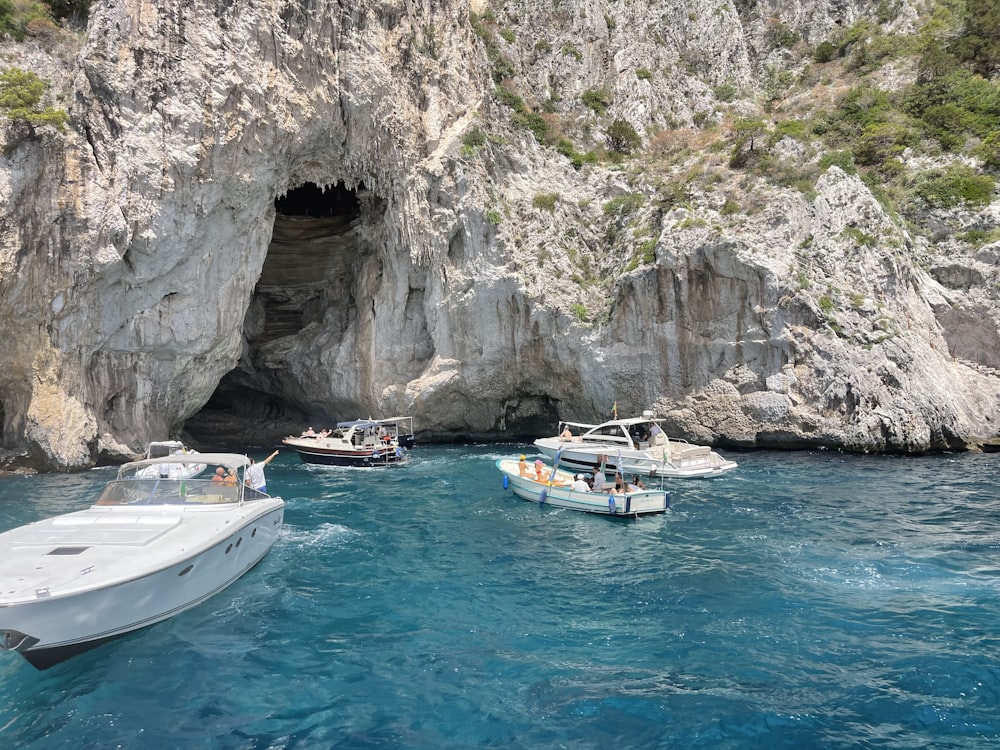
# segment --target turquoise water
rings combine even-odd
[[[523,446],[417,446],[410,466],[379,470],[307,467],[285,451],[268,467],[268,488],[288,501],[283,535],[261,565],[201,607],[39,673],[17,655],[0,654],[0,742],[10,748],[574,748],[977,748],[1000,742],[1000,456],[964,455],[919,458],[859,457],[836,454],[734,454],[741,465],[736,473],[708,481],[675,482],[668,514],[626,521],[540,507],[504,491],[493,461]],[[0,530],[88,504],[114,472],[106,469],[74,475],[0,479]]]

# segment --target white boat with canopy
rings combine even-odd
[[[81,652],[194,607],[233,583],[260,561],[275,542],[283,525],[284,501],[244,485],[241,474],[251,462],[245,455],[222,453],[186,454],[141,460],[123,465],[94,504],[86,509],[38,521],[0,534],[0,649],[17,652],[39,669],[47,668]],[[221,467],[229,478],[174,478],[160,475],[159,469],[172,463],[193,461]],[[156,469],[151,477],[142,472],[147,468]]]
[[[592,471],[596,467],[603,467],[607,474],[621,473],[651,477],[680,478],[703,478],[719,476],[737,468],[738,463],[724,458],[707,446],[694,445],[682,440],[668,438],[652,411],[645,411],[642,416],[611,420],[597,425],[565,421],[559,422],[559,432],[556,436],[536,439],[534,446],[551,460],[560,453],[560,465],[572,470]]]

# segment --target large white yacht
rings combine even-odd
[[[241,473],[251,462],[245,455],[222,453],[186,453],[126,463],[90,508],[35,522],[0,534],[0,649],[18,652],[37,668],[44,669],[102,643],[183,612],[223,590],[258,563],[276,541],[283,523],[284,501],[243,485]],[[210,464],[225,470],[211,478],[183,478],[168,470],[176,462]]]

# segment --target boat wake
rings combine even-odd
[[[288,543],[299,549],[320,548],[327,547],[333,544],[339,545],[344,544],[349,540],[361,537],[360,533],[340,524],[330,523],[322,523],[316,528],[307,530],[291,527],[286,524],[282,530],[281,537],[283,542]]]

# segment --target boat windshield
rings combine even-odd
[[[100,505],[196,505],[238,503],[241,497],[247,502],[268,496],[248,487],[221,484],[208,479],[171,479],[131,477],[118,479],[109,483],[95,504]]]
[[[630,446],[632,442],[623,429],[621,425],[615,424],[610,424],[597,427],[582,436],[583,442],[620,444],[623,446]]]

